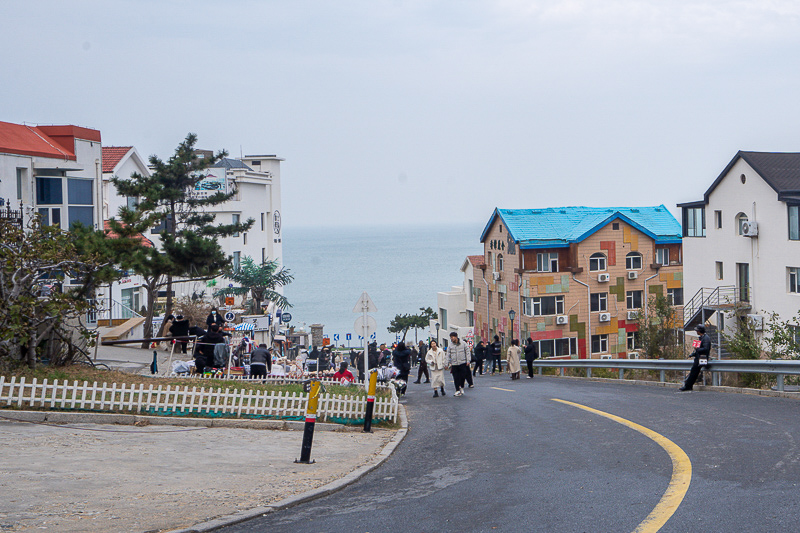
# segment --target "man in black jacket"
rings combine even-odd
[[[711,342],[710,338],[707,334],[704,326],[701,324],[694,327],[699,336],[699,344],[690,356],[695,358],[689,374],[684,384],[678,391],[689,391],[693,390],[693,386],[699,375],[701,368],[701,359],[707,361],[710,354],[711,346]]]
[[[498,373],[502,373],[502,345],[498,335],[494,335],[494,342],[491,343],[488,348],[489,354],[492,361],[492,374],[496,373],[495,372],[495,365],[497,365],[497,369]],[[488,364],[487,369],[488,371]]]
[[[486,356],[486,347],[483,343],[482,339],[479,339],[478,344],[475,346],[474,351],[475,365],[472,374],[474,376],[478,373],[482,376],[484,371],[483,367]]]
[[[178,315],[173,322],[169,329],[170,334],[174,337],[185,337],[189,335],[189,320],[184,318],[182,315]],[[182,340],[176,341],[183,354],[187,354],[187,347],[188,341],[186,339]]]

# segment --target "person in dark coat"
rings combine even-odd
[[[399,371],[397,379],[407,383],[411,367],[411,361],[410,357],[411,351],[406,347],[405,343],[401,341],[396,347],[392,353],[392,358],[393,364]],[[407,386],[404,384],[400,392],[404,396]]]
[[[219,325],[212,324],[210,330],[202,337],[198,341],[195,351],[195,365],[198,373],[202,373],[205,367],[213,365],[214,359],[214,344],[225,343],[225,334],[221,331]]]
[[[368,369],[377,368],[380,362],[381,352],[378,351],[376,342],[374,342],[369,344],[368,351]]]
[[[491,343],[488,348],[489,354],[492,361],[492,374],[496,373],[495,372],[495,366],[496,364],[498,373],[502,373],[502,345],[498,335],[494,335],[494,342]],[[488,369],[488,363],[487,365],[487,371]]]
[[[527,366],[528,372],[528,379],[533,379],[533,361],[538,358],[538,350],[536,345],[530,337],[526,340],[526,345],[524,349],[524,354]]]
[[[483,370],[484,363],[486,356],[486,347],[483,343],[482,339],[479,339],[478,343],[474,349],[474,353],[475,365],[472,374],[474,376],[477,374],[483,375],[484,369]]]
[[[689,357],[695,357],[689,374],[684,384],[679,390],[680,392],[693,391],[693,386],[699,375],[701,370],[701,359],[707,361],[710,354],[711,346],[711,342],[710,338],[706,333],[705,325],[700,324],[695,327],[695,330],[699,336],[699,342],[694,351]]]
[[[174,337],[184,337],[189,335],[189,320],[184,318],[182,315],[178,315],[173,322],[169,329],[170,334]],[[178,340],[177,343],[181,349],[181,353],[186,354],[188,341],[186,340]]]
[[[266,378],[271,371],[272,367],[272,356],[266,345],[262,343],[251,353],[250,358],[251,361],[250,366],[250,375],[253,377],[262,377]]]
[[[212,308],[210,313],[206,320],[207,328],[210,329],[211,325],[215,323],[221,326],[224,326],[225,321],[216,308]]]
[[[427,349],[427,345],[423,341],[419,341],[419,363],[418,378],[414,383],[420,384],[422,375],[424,375],[426,379],[425,383],[430,383],[430,375],[426,359]]]
[[[329,347],[325,347],[319,355],[318,362],[318,371],[326,371],[330,368],[331,360],[331,352]]]

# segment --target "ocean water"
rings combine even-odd
[[[339,344],[347,344],[345,333],[352,333],[352,347],[360,344],[353,322],[362,314],[352,312],[363,291],[368,293],[378,310],[370,315],[377,321],[377,342],[394,342],[396,335],[387,331],[390,321],[398,314],[417,314],[421,307],[430,307],[437,311],[437,292],[448,291],[463,284],[463,274],[460,269],[467,255],[480,255],[484,251],[479,239],[483,226],[468,225],[418,226],[399,227],[284,228],[283,263],[294,274],[295,280],[285,288],[284,293],[291,304],[292,325],[324,324],[324,333],[330,336],[340,334]],[[413,329],[407,339],[414,340]]]

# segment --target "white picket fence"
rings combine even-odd
[[[57,409],[71,409],[158,414],[232,415],[236,417],[300,417],[305,414],[307,394],[287,391],[235,390],[209,387],[158,385],[135,385],[98,383],[58,381],[26,382],[24,376],[18,380],[14,375],[9,382],[4,376],[0,376],[0,407],[5,406]],[[366,398],[322,393],[318,407],[318,420],[325,421],[333,418],[346,419],[363,419],[366,408]],[[391,388],[391,398],[376,398],[374,408],[373,419],[397,421],[398,411],[398,396]]]

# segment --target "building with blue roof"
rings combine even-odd
[[[481,235],[481,242],[484,246],[484,265],[475,272],[475,336],[491,342],[496,334],[505,345],[513,338],[533,339],[542,357],[580,358],[595,357],[638,357],[638,316],[645,312],[650,298],[657,294],[668,296],[679,309],[683,304],[682,247],[682,227],[664,205],[640,207],[556,207],[536,209],[495,209]]]

